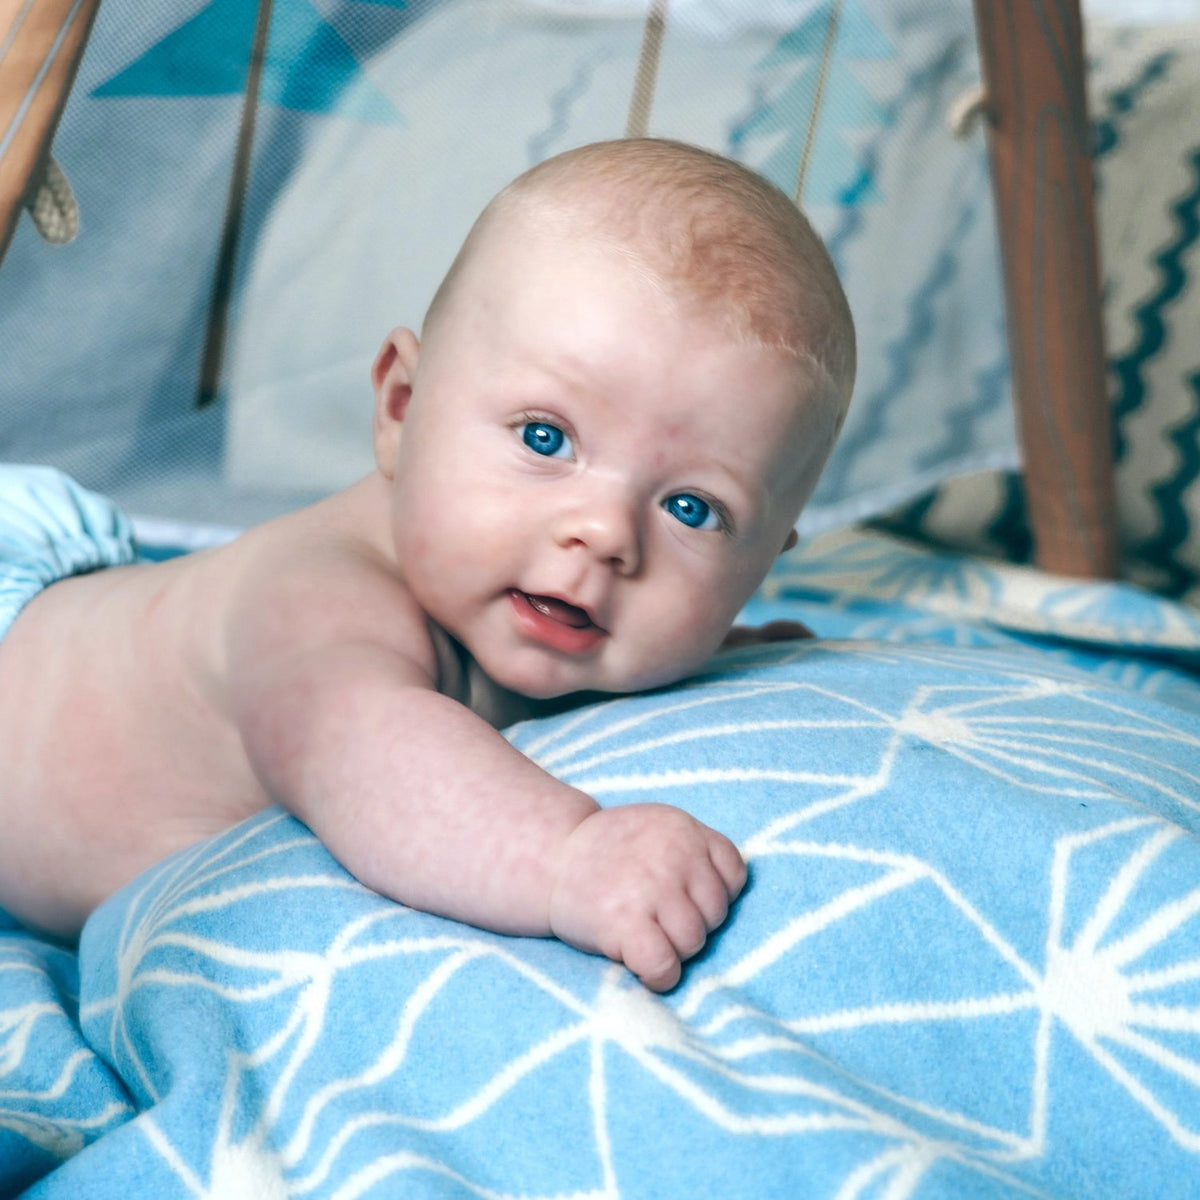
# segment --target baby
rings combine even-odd
[[[853,322],[830,260],[809,225],[782,193],[736,163],[678,143],[643,138],[588,146],[543,162],[498,194],[474,225],[417,334],[396,328],[373,365],[375,471],[346,490],[213,549],[158,564],[121,565],[62,578],[24,602],[0,644],[0,906],[35,927],[70,939],[96,904],[156,861],[278,802],[304,821],[360,882],[400,902],[504,933],[555,937],[624,963],[652,989],[670,989],[741,890],[746,869],[733,843],[674,807],[646,803],[603,809],[514,750],[496,728],[561,697],[651,689],[689,675],[723,646],[738,611],[794,537],[793,526],[835,439],[853,386]],[[56,476],[43,476],[83,514],[102,502]]]

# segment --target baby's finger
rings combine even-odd
[[[707,941],[708,927],[701,912],[686,892],[660,902],[657,914],[659,926],[671,943],[681,960],[687,960],[699,952]]]
[[[714,832],[709,842],[709,858],[725,885],[730,902],[739,895],[747,880],[747,869],[744,859],[735,845],[722,835]]]
[[[748,645],[756,645],[786,640],[805,639],[814,637],[813,631],[803,624],[793,620],[775,620],[758,627],[736,626],[731,629],[722,644],[722,649],[729,650]]]
[[[636,933],[622,943],[621,961],[651,990],[662,992],[668,991],[678,983],[682,973],[680,957],[664,931],[653,921],[646,921]]]
[[[687,893],[699,912],[708,931],[714,930],[724,922],[728,913],[730,897],[725,881],[710,862],[705,862],[703,870],[697,870],[688,882]]]
[[[788,619],[779,619],[767,623],[761,627],[759,631],[763,641],[771,641],[809,639],[815,636],[812,630],[801,622]]]

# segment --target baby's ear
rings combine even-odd
[[[411,395],[419,358],[420,344],[415,334],[407,328],[398,327],[389,333],[372,366],[371,375],[375,396],[374,423],[374,441],[376,462],[382,473],[389,479],[393,476],[403,421]]]

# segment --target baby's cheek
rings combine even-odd
[[[716,654],[723,642],[732,621],[712,621],[712,613],[688,612],[680,608],[675,614],[676,619],[672,627],[644,644],[640,664],[635,668],[640,675],[639,690],[673,683],[697,671]]]

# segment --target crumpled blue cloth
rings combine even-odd
[[[106,567],[132,563],[136,556],[132,525],[124,513],[110,500],[84,488],[56,469],[29,465],[0,465],[0,637],[6,632],[25,605],[44,588],[64,578]]]

